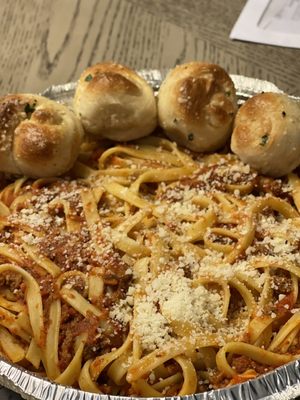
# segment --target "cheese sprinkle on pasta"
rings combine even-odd
[[[297,358],[299,353],[300,309],[298,281],[300,277],[300,255],[299,177],[294,174],[276,180],[261,176],[230,154],[214,154],[203,157],[180,149],[173,142],[153,136],[129,145],[120,145],[99,151],[99,144],[91,143],[73,169],[70,177],[30,180],[25,177],[4,185],[0,197],[0,351],[3,356],[60,384],[71,385],[90,392],[148,397],[184,395],[226,386],[252,378]]]

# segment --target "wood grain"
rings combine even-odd
[[[13,92],[40,92],[50,85],[76,80],[86,66],[102,60],[114,60],[128,65],[134,68],[168,68],[185,61],[197,59],[218,63],[230,72],[272,81],[290,94],[300,95],[300,50],[233,41],[229,40],[229,33],[246,0],[225,1],[221,0],[45,0],[16,0],[12,1],[0,0],[0,31],[2,42],[0,53],[0,93]]]

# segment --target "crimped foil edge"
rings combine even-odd
[[[300,394],[300,361],[296,360],[273,371],[252,380],[247,381],[243,383],[229,387],[193,395],[168,397],[163,397],[159,400],[239,400],[243,399],[250,400],[289,400],[293,399]],[[143,400],[143,398],[94,394],[56,384],[33,374],[4,360],[0,360],[0,384],[15,392],[20,394],[25,400],[138,400]],[[157,400],[154,398],[147,398],[153,400]]]
[[[282,93],[283,91],[279,89],[276,85],[270,82],[258,79],[232,74],[230,76],[235,86],[238,99],[240,103],[256,94],[263,92],[273,92]],[[51,86],[41,93],[42,95],[57,101],[71,104],[77,84],[77,82],[71,82],[64,84]],[[157,93],[161,83],[166,76],[169,70],[167,68],[162,70],[141,70],[137,71],[140,76],[147,80],[154,90]]]

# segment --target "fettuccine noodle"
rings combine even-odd
[[[203,157],[178,149],[174,143],[158,137],[150,137],[128,145],[120,145],[99,151],[96,144],[89,144],[85,153],[72,170],[71,177],[31,180],[25,177],[5,186],[0,196],[0,351],[9,359],[58,383],[97,393],[151,397],[186,395],[226,386],[253,378],[297,358],[299,354],[300,309],[299,290],[300,268],[300,218],[299,214],[300,182],[296,174],[277,180],[260,176],[231,154],[214,154]]]

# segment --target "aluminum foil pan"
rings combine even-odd
[[[286,400],[295,399],[300,393],[300,361],[298,360],[279,368],[274,371],[255,379],[236,385],[226,388],[189,396],[175,397],[171,399],[178,400]],[[137,400],[137,398],[93,394],[56,384],[30,373],[3,360],[0,360],[0,384],[13,391],[20,394],[23,399],[30,400],[132,400]],[[0,400],[14,400],[20,398],[11,393],[6,392],[6,397],[2,396],[0,388]],[[169,400],[172,398],[162,398],[159,400]]]
[[[194,395],[172,398],[178,400],[286,400],[294,399],[300,395],[300,360],[298,360],[278,368],[274,371],[247,382],[230,387]],[[0,358],[0,382],[5,388],[0,388],[0,400],[16,400],[20,398],[16,393],[20,394],[23,399],[30,400],[129,400],[129,397],[113,396],[93,394],[56,384],[27,371]],[[252,78],[236,75],[230,75],[236,87],[239,103],[241,104],[250,97],[261,92],[275,92],[282,93],[282,91],[272,83]],[[51,99],[71,105],[76,86],[76,82],[73,82],[62,85],[51,86],[43,92],[41,94]],[[140,70],[139,74],[147,80],[152,86],[156,93],[161,83],[168,71],[166,70]],[[170,400],[171,398],[161,398],[161,400]],[[300,97],[295,99],[300,101]]]
[[[284,92],[277,87],[277,86],[270,82],[238,75],[230,75],[234,83],[239,103],[242,104],[246,100],[254,95],[263,92],[276,92],[280,93]],[[59,85],[55,85],[48,88],[43,92],[41,94],[54,100],[70,104],[74,95],[76,87],[76,82],[70,82],[70,83]],[[150,83],[154,90],[154,92],[157,92],[163,79],[165,78],[168,72],[167,68],[162,70],[139,70],[138,73]]]

